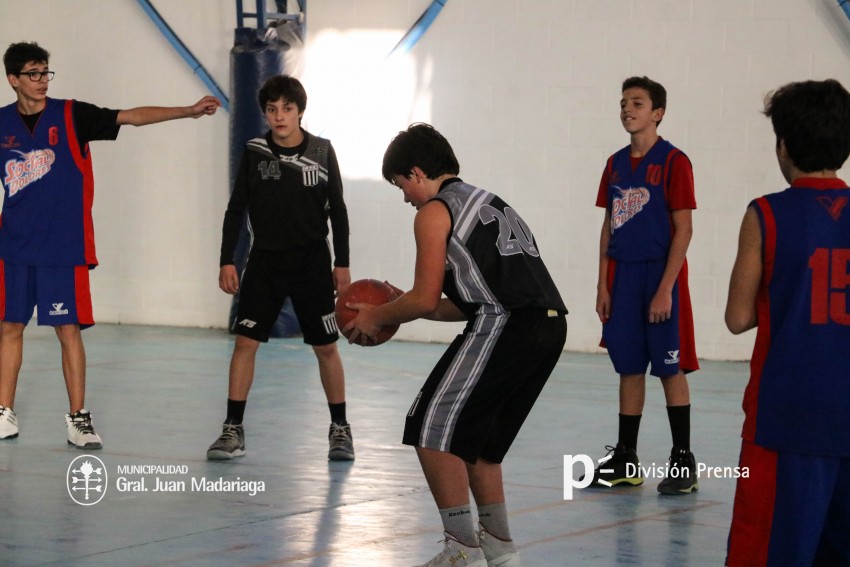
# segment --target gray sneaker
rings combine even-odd
[[[95,431],[92,424],[92,417],[90,412],[84,408],[72,414],[66,414],[65,418],[67,434],[67,443],[81,449],[89,450],[102,448],[102,441],[99,435]]]
[[[342,425],[332,422],[329,429],[329,448],[328,459],[336,461],[350,461],[355,459],[351,429],[349,424]]]
[[[9,439],[17,437],[19,433],[16,414],[11,408],[0,405],[0,439]]]
[[[246,455],[245,444],[244,429],[242,424],[234,424],[224,423],[222,433],[216,441],[208,448],[207,455],[207,459],[212,460],[227,460]]]

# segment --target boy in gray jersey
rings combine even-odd
[[[447,349],[420,391],[408,413],[403,442],[415,447],[425,476],[441,515],[446,538],[444,550],[424,566],[429,567],[516,567],[522,564],[509,532],[501,467],[502,461],[559,358],[566,338],[566,308],[541,258],[531,230],[515,210],[497,196],[458,179],[459,165],[448,140],[428,124],[414,124],[394,138],[385,152],[382,176],[403,192],[404,199],[418,210],[414,222],[417,256],[413,288],[385,306],[351,304],[360,314],[342,330],[352,342],[366,344],[373,340],[382,327],[424,318],[441,321],[467,321],[466,327]],[[476,501],[480,527],[476,533],[470,506],[470,489]]]

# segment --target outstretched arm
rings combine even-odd
[[[191,106],[181,107],[158,107],[152,106],[138,107],[119,111],[116,120],[118,125],[125,125],[142,126],[182,118],[198,118],[202,116],[215,114],[221,103],[216,97],[207,95]]]

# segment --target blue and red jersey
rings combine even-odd
[[[641,158],[630,157],[631,146],[627,146],[611,156],[605,168],[597,197],[597,206],[607,208],[610,213],[610,228],[611,234],[607,253],[609,257],[621,262],[633,262],[667,258],[672,237],[672,223],[670,214],[672,210],[696,208],[692,167],[686,155],[660,136],[647,154]]]
[[[846,409],[850,395],[850,206],[850,190],[841,179],[802,178],[795,180],[789,189],[754,200],[751,204],[759,218],[763,244],[763,275],[757,298],[758,331],[751,363],[751,376],[744,397],[745,420],[742,437],[768,449],[823,456],[850,457],[850,412]]]
[[[0,258],[7,263],[20,265],[97,266],[92,218],[93,180],[91,157],[86,143],[81,150],[74,123],[74,101],[48,98],[33,132],[26,126],[14,103],[0,109],[0,162],[5,201],[0,219]]]

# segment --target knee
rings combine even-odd
[[[337,347],[336,343],[332,343],[325,345],[313,345],[312,347],[315,354],[318,359],[323,360],[330,360],[335,358],[339,356]]]
[[[258,351],[260,343],[259,341],[240,335],[237,335],[235,340],[234,353],[237,353],[245,355],[254,355]]]

